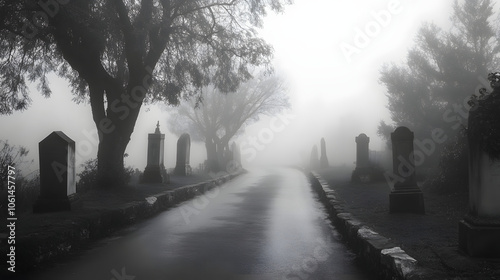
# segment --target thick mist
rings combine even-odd
[[[378,81],[383,63],[401,63],[414,42],[414,36],[424,21],[432,22],[445,27],[449,25],[449,18],[442,16],[450,13],[452,1],[352,1],[339,3],[330,1],[312,1],[298,0],[281,14],[269,13],[259,34],[274,47],[274,70],[286,81],[290,107],[274,116],[263,116],[242,130],[233,140],[241,146],[243,166],[286,164],[284,165],[302,165],[308,162],[312,146],[319,145],[321,137],[326,139],[327,154],[331,165],[343,165],[352,166],[355,160],[355,136],[365,132],[370,138],[370,150],[384,150],[386,143],[375,134],[380,120],[391,122],[384,87]],[[29,157],[34,160],[27,170],[38,170],[38,143],[52,131],[61,130],[77,142],[77,166],[91,158],[95,158],[97,153],[97,138],[89,104],[73,102],[67,82],[51,74],[48,79],[53,89],[53,96],[47,99],[41,96],[35,86],[31,86],[32,104],[27,110],[1,117],[0,124],[8,133],[1,136],[11,144],[25,146],[30,150]],[[156,121],[160,122],[160,130],[166,134],[165,147],[165,163],[168,169],[175,166],[176,141],[179,137],[168,130],[168,121],[175,109],[165,110],[163,105],[145,105],[142,109],[127,149],[126,164],[142,170],[146,164],[147,134],[154,132]],[[203,142],[192,141],[191,162],[194,168],[205,160],[206,152]],[[363,42],[363,36],[369,39]]]

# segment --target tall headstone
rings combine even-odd
[[[402,126],[397,128],[391,135],[393,158],[393,174],[396,179],[390,195],[390,213],[405,213],[405,212],[421,214],[425,214],[424,201],[423,194],[416,182],[414,158],[414,148],[413,143],[415,134],[406,127]]]
[[[352,174],[351,180],[355,182],[367,182],[371,181],[371,171],[369,159],[369,144],[370,138],[366,134],[362,133],[358,135],[360,136],[355,137],[356,147],[356,165],[355,169]]]
[[[144,172],[142,182],[145,183],[169,183],[169,177],[165,169],[164,164],[164,143],[165,135],[160,132],[159,125],[159,121],[154,133],[150,133],[148,136],[148,144],[147,161],[147,165]]]
[[[486,98],[485,102],[480,102],[475,109],[470,111],[468,122],[469,166],[469,209],[463,220],[459,221],[459,249],[472,257],[489,258],[500,258],[500,157],[497,143],[500,143],[499,126],[493,127],[498,121],[498,104],[500,104],[500,93],[493,92]]]
[[[320,167],[323,168],[328,168],[329,166],[328,157],[327,159],[326,150],[326,143],[324,138],[321,138],[321,150],[320,163]]]
[[[77,198],[76,193],[75,158],[75,142],[61,131],[54,131],[39,143],[40,188],[40,195],[35,203],[33,207],[33,212],[37,213],[61,211],[68,211],[80,204]]]
[[[191,144],[190,139],[190,135],[186,133],[183,133],[179,138],[177,142],[177,153],[176,166],[174,170],[174,174],[182,176],[186,176],[191,174],[190,157],[190,148]]]
[[[310,168],[313,170],[318,169],[320,166],[320,164],[318,156],[318,150],[316,145],[314,145],[311,151],[310,162]]]

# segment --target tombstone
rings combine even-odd
[[[237,166],[238,165],[241,169],[241,154],[239,146],[234,142],[233,142],[231,146],[232,156],[233,154],[233,160]]]
[[[67,211],[81,206],[81,201],[77,198],[76,189],[75,162],[75,142],[61,131],[54,131],[39,143],[40,189],[40,194],[37,200],[33,206],[33,212],[38,213],[62,211]]]
[[[471,110],[468,121],[469,133],[468,137],[469,149],[469,209],[463,220],[459,221],[459,249],[472,257],[487,258],[500,258],[500,159],[490,156],[482,147],[487,148],[486,144],[481,142],[483,135],[470,131],[476,131],[480,128],[476,119],[478,116],[478,112],[483,114],[487,118],[495,118],[495,116],[490,117],[483,112],[485,106],[491,112],[496,112],[498,101],[492,100],[493,96],[489,96],[491,104],[482,104],[475,110]],[[495,129],[490,123],[496,123],[488,121],[489,125],[482,129],[488,129],[488,134],[493,137]],[[495,139],[494,142],[499,143],[500,139]]]
[[[321,141],[321,150],[320,163],[320,167],[323,168],[328,168],[329,166],[328,157],[327,159],[326,150],[326,144],[324,138],[322,138]]]
[[[190,138],[189,134],[185,133],[179,137],[179,138],[177,142],[177,153],[176,166],[174,172],[175,175],[184,176],[190,175],[191,173],[190,158],[190,144],[191,146]]]
[[[371,181],[371,169],[369,159],[369,144],[370,138],[366,134],[362,133],[358,135],[360,136],[355,137],[356,147],[356,166],[353,172],[351,177],[351,181],[356,182],[361,182],[366,183]]]
[[[390,195],[390,213],[410,213],[425,214],[423,194],[416,182],[414,158],[414,149],[413,145],[414,135],[408,128],[403,126],[397,128],[391,135],[393,158],[393,175],[395,178],[395,182]]]
[[[319,162],[317,146],[315,145],[314,145],[311,151],[310,162],[310,168],[313,170],[318,169],[320,166],[320,162]]]
[[[166,171],[164,165],[164,143],[165,135],[160,132],[159,125],[159,120],[157,126],[154,133],[150,133],[148,136],[148,144],[147,161],[147,165],[144,172],[142,182],[145,183],[169,183],[169,176]]]

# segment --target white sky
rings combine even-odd
[[[386,106],[385,88],[378,83],[380,69],[383,64],[391,62],[401,63],[412,44],[417,30],[423,21],[430,21],[447,27],[453,0],[440,1],[430,0],[413,1],[369,0],[340,1],[328,0],[296,0],[293,5],[287,7],[281,15],[270,14],[266,20],[261,36],[274,46],[275,54],[275,69],[288,80],[292,105],[291,112],[295,117],[282,131],[274,132],[271,139],[266,133],[274,127],[269,124],[270,118],[265,118],[247,128],[244,134],[237,141],[242,143],[252,137],[265,137],[266,144],[256,149],[256,157],[242,156],[246,164],[261,163],[276,163],[297,164],[302,155],[308,158],[312,145],[319,144],[320,138],[325,136],[330,164],[352,164],[355,156],[354,137],[363,132],[371,138],[370,149],[379,150],[383,148],[383,143],[376,135],[377,126],[380,120],[391,121]],[[77,166],[87,159],[96,156],[98,146],[90,144],[94,141],[84,135],[95,133],[90,106],[72,103],[72,96],[66,82],[54,76],[50,78],[53,96],[45,100],[33,87],[33,104],[28,110],[0,117],[1,139],[8,139],[10,144],[25,146],[30,149],[30,156],[36,160],[33,169],[38,169],[38,142],[55,130],[61,130],[77,142]],[[175,153],[177,137],[167,132],[167,114],[153,105],[143,107],[127,151],[129,155],[125,163],[143,170],[146,164],[147,133],[153,133],[157,119],[159,119],[162,132],[166,133],[165,154],[166,167],[173,167],[175,163]],[[398,12],[381,25],[375,21],[373,13],[387,10],[390,2],[399,7]],[[192,166],[196,166],[206,157],[203,143],[192,143]],[[364,46],[356,45],[354,38],[359,30],[368,29],[373,32]],[[359,46],[359,53],[353,54],[349,62],[340,48],[340,44],[349,44],[354,47]]]
[[[284,14],[269,16],[261,35],[274,46],[276,66],[277,70],[288,77],[291,89],[292,109],[297,118],[285,131],[275,134],[275,141],[271,142],[257,157],[256,162],[276,161],[280,157],[282,163],[292,163],[290,156],[295,160],[308,159],[313,145],[319,145],[321,137],[325,137],[328,157],[330,164],[353,164],[355,157],[355,136],[365,132],[370,138],[370,150],[382,150],[385,144],[376,135],[378,123],[382,120],[390,121],[390,116],[386,106],[385,88],[378,83],[380,69],[383,64],[393,62],[399,63],[404,60],[419,28],[424,21],[433,22],[447,29],[449,25],[449,17],[453,1],[392,1],[388,0],[366,1],[297,0],[294,5],[287,8]],[[379,25],[372,14],[382,14],[387,11],[389,5],[396,5],[398,12]],[[348,44],[354,47],[360,46],[359,53],[352,54],[348,60],[341,48],[341,44]],[[355,40],[359,30],[365,31],[372,32],[367,43]],[[247,129],[247,134],[258,134],[266,122],[252,126]]]

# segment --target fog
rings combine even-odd
[[[246,127],[244,132],[234,140],[241,145],[243,166],[278,164],[301,164],[308,160],[312,145],[319,145],[321,137],[326,139],[327,154],[331,165],[352,165],[355,159],[355,148],[354,137],[362,133],[370,136],[370,150],[382,150],[386,144],[376,134],[378,124],[382,119],[390,123],[390,115],[386,107],[385,88],[378,83],[380,69],[384,63],[402,63],[418,29],[424,21],[433,22],[444,28],[449,25],[449,17],[453,1],[368,1],[296,0],[294,4],[286,7],[284,13],[276,15],[269,13],[260,32],[261,36],[274,47],[274,69],[287,81],[291,107],[278,118],[263,116],[255,123]],[[61,130],[77,143],[77,166],[91,158],[95,158],[97,153],[96,130],[92,119],[90,105],[73,103],[71,91],[66,81],[53,75],[49,79],[53,92],[52,97],[46,99],[31,85],[33,103],[27,110],[0,117],[1,139],[8,140],[10,144],[27,147],[34,162],[29,169],[38,170],[38,143],[51,132]],[[142,170],[146,165],[147,134],[154,132],[156,122],[160,121],[160,129],[165,135],[165,167],[170,168],[175,166],[176,144],[178,137],[168,131],[167,123],[169,115],[157,105],[146,105],[139,116],[127,152],[126,164]],[[191,164],[194,168],[206,158],[205,146],[200,142],[193,142],[191,147]],[[358,34],[367,30],[371,35],[364,35],[369,41],[356,41]],[[382,13],[391,15],[383,21],[376,21]]]

